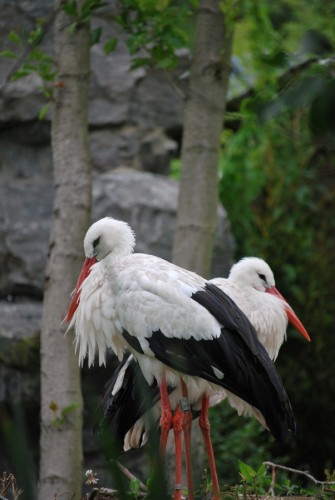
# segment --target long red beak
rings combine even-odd
[[[289,321],[305,338],[309,341],[311,341],[310,337],[305,328],[291,307],[280,293],[276,288],[277,287],[266,288],[266,292],[275,295],[284,301],[287,315]]]
[[[92,265],[96,263],[96,257],[91,258],[86,258],[82,267],[79,277],[77,281],[76,287],[73,293],[72,298],[66,318],[65,318],[67,322],[70,322],[79,304],[80,299],[81,287],[82,284],[89,274],[91,269]]]

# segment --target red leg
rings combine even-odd
[[[176,462],[175,479],[175,485],[174,500],[181,500],[182,496],[181,488],[182,476],[182,431],[183,413],[180,408],[179,403],[173,417],[173,425],[175,444],[175,458]]]
[[[182,394],[187,406],[183,411],[183,420],[182,424],[184,437],[185,447],[186,469],[187,480],[188,490],[188,500],[194,500],[194,491],[192,475],[191,452],[191,435],[192,415],[187,398],[188,396],[187,392],[187,388],[185,384],[181,378]]]
[[[214,455],[212,444],[210,436],[210,425],[208,417],[209,397],[205,394],[202,400],[202,407],[200,416],[199,420],[199,424],[203,435],[204,441],[208,456],[213,487],[213,500],[220,500],[221,497],[219,487]]]
[[[161,404],[162,405],[160,423],[161,430],[160,445],[161,452],[162,456],[164,456],[166,448],[169,430],[170,430],[172,422],[172,414],[167,388],[165,377],[163,375],[160,386]]]

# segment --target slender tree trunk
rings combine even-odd
[[[56,493],[62,494],[61,499],[80,499],[83,474],[82,467],[82,400],[80,382],[80,372],[74,350],[72,332],[64,336],[66,325],[61,323],[67,312],[70,294],[74,286],[83,257],[83,238],[89,222],[91,202],[91,171],[88,146],[87,115],[87,100],[89,73],[89,25],[85,24],[79,27],[72,33],[67,30],[69,18],[61,11],[56,14],[55,25],[55,57],[59,76],[55,89],[55,96],[52,125],[52,144],[54,168],[55,190],[53,221],[50,239],[48,260],[46,270],[41,339],[41,438],[39,500],[51,500]]]
[[[229,75],[232,44],[232,27],[228,26],[219,6],[221,2],[217,0],[200,0],[197,16],[196,37],[191,68],[188,95],[185,107],[182,152],[181,158],[182,163],[177,222],[174,240],[172,258],[173,262],[206,277],[210,276],[212,253],[217,221],[218,196],[219,186],[218,165],[220,145]],[[202,474],[204,453],[203,441],[198,425],[194,423],[192,431],[192,459],[195,484],[199,485],[199,481]],[[173,451],[170,446],[168,452],[170,467],[173,471]]]
[[[196,38],[190,75],[189,91],[185,109],[182,151],[182,165],[177,223],[173,249],[173,262],[206,277],[210,275],[212,252],[217,220],[218,188],[218,165],[220,144],[229,74],[232,43],[232,31],[220,10],[220,0],[200,0],[197,18]]]

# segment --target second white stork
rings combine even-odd
[[[162,404],[161,427],[161,448],[164,453],[167,436],[172,423],[175,432],[176,454],[176,480],[175,499],[181,498],[180,486],[181,472],[181,430],[184,424],[183,414],[179,404],[173,416],[169,402],[167,385],[180,386],[185,396],[191,401],[202,400],[202,415],[206,421],[210,394],[218,386],[237,396],[260,412],[267,426],[278,440],[285,438],[288,430],[295,430],[295,422],[290,403],[274,366],[262,344],[258,340],[254,328],[236,304],[216,286],[195,274],[154,256],[133,253],[135,242],[134,234],[128,224],[109,218],[104,218],[91,226],[87,232],[84,241],[86,259],[71,302],[67,318],[70,323],[69,328],[74,327],[80,364],[88,357],[88,365],[92,365],[97,353],[100,365],[105,362],[106,350],[110,346],[121,361],[125,351],[130,350],[135,357],[148,384],[156,380],[159,386]],[[208,433],[204,440],[209,456],[215,498],[219,498],[219,488],[210,438]]]

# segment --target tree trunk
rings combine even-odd
[[[197,17],[196,36],[190,75],[188,96],[185,107],[181,161],[182,165],[178,206],[177,224],[174,239],[172,258],[174,263],[206,277],[210,276],[212,253],[217,221],[217,216],[219,185],[218,166],[221,136],[230,68],[232,45],[232,27],[228,26],[219,6],[220,0],[200,0]],[[202,475],[204,452],[203,442],[199,427],[196,423],[192,430],[192,460],[195,483],[198,487]],[[169,446],[168,453],[168,462],[172,471],[174,452]]]
[[[201,0],[198,11],[195,46],[190,74],[189,91],[185,109],[182,151],[182,164],[177,224],[173,249],[173,262],[206,277],[210,275],[212,252],[217,220],[218,192],[218,165],[221,135],[230,67],[232,40],[232,29],[227,24],[219,6],[221,2],[217,0]]]
[[[61,11],[56,14],[55,25],[55,55],[58,77],[55,89],[52,125],[52,144],[54,168],[55,190],[53,221],[50,239],[48,260],[46,270],[41,339],[41,438],[39,500],[53,499],[56,493],[62,494],[61,499],[80,499],[82,479],[82,400],[80,382],[80,372],[74,350],[72,332],[64,336],[66,325],[62,323],[67,311],[71,291],[74,287],[83,257],[83,238],[89,222],[91,202],[91,170],[89,156],[87,122],[87,100],[89,73],[89,24],[83,24],[72,33],[68,31],[69,18]]]

